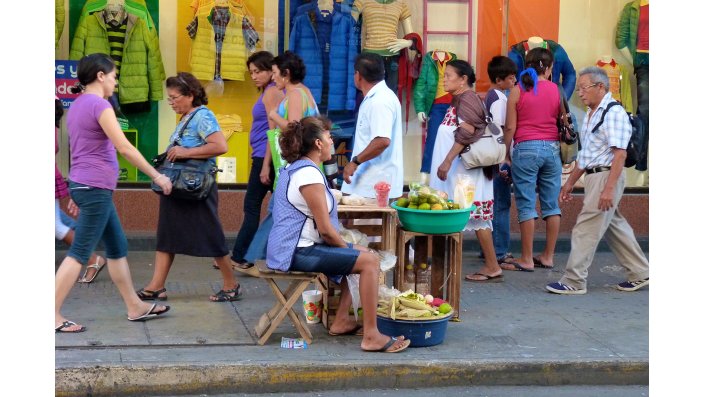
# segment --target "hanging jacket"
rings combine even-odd
[[[58,42],[60,38],[64,28],[65,20],[65,11],[64,0],[55,0],[55,47],[58,46]]]
[[[419,76],[414,86],[413,96],[416,113],[423,112],[428,115],[436,97],[439,78],[439,73],[437,63],[432,57],[434,51],[429,51],[424,55]],[[458,59],[454,53],[446,51],[452,58],[446,62]]]
[[[159,46],[159,40],[156,29],[150,15],[146,13],[146,19],[131,13],[131,8],[126,7],[127,17],[127,28],[119,81],[119,103],[124,104],[163,100],[163,82],[166,78]],[[92,13],[84,12],[80,18],[71,45],[69,60],[80,60],[83,56],[95,53],[101,53],[110,54],[110,48],[106,25],[100,10]],[[87,2],[84,8],[85,12],[93,2]],[[140,5],[138,0],[130,3]]]
[[[648,65],[649,61],[648,54],[640,53],[636,51],[640,12],[640,0],[635,0],[626,4],[620,14],[616,29],[615,40],[615,44],[618,49],[627,47],[631,53],[633,66]]]
[[[291,174],[304,167],[313,167],[320,171],[317,165],[308,159],[300,159],[280,169],[279,188],[275,189],[273,198],[274,204],[272,212],[273,220],[273,226],[268,238],[267,251],[267,266],[272,269],[288,272],[305,223],[308,217],[288,201],[287,193]],[[337,205],[330,189],[325,185],[326,192],[330,197],[333,204],[329,217],[334,228],[338,231]],[[321,176],[325,179],[325,175],[321,172]]]
[[[548,44],[548,48],[552,53],[554,58],[553,65],[553,71],[551,80],[562,88],[567,99],[569,99],[574,91],[576,83],[576,72],[566,52],[560,44],[552,40],[543,40]],[[517,77],[524,69],[525,54],[528,50],[527,39],[512,46],[507,56],[517,65]]]
[[[349,5],[334,2],[334,7],[331,17],[330,48],[328,55],[322,52],[318,34],[311,21],[309,11],[315,12],[317,17],[322,18],[316,2],[312,2],[299,7],[295,16],[289,42],[289,49],[301,57],[306,65],[306,74],[304,83],[310,90],[317,104],[322,102],[324,84],[328,85],[328,95],[327,110],[355,110],[356,90],[354,83],[354,64],[355,58],[359,52],[359,34],[356,28],[356,21],[351,17]],[[328,81],[324,81],[324,56],[328,57],[329,70],[325,72]]]
[[[213,80],[215,71],[216,53],[215,32],[208,18],[215,4],[214,0],[194,0],[193,5],[195,9],[195,28],[188,28],[192,39],[192,45],[189,62],[191,67],[191,73],[200,80]],[[230,19],[226,27],[223,41],[221,55],[220,76],[225,80],[231,80],[244,81],[245,77],[247,55],[243,33],[243,22],[244,12],[241,5],[229,1]]]

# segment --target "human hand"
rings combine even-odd
[[[572,195],[573,185],[568,182],[566,182],[566,183],[561,189],[559,195],[559,203],[563,204],[568,202],[572,200]]]
[[[78,216],[79,212],[79,208],[78,207],[72,199],[69,199],[67,207],[68,214],[74,217],[74,218]]]
[[[614,194],[613,189],[609,187],[605,187],[602,192],[599,199],[598,204],[598,209],[603,211],[607,211],[611,209],[614,205]]]
[[[440,180],[444,181],[446,180],[448,176],[448,172],[450,168],[450,164],[449,162],[444,160],[440,165],[437,170],[437,175]]]
[[[358,166],[354,162],[350,161],[349,161],[344,168],[343,173],[343,178],[346,183],[351,184],[351,178],[354,174]]]
[[[268,114],[268,118],[273,120],[274,119],[274,115],[276,115],[278,114],[277,109],[272,109]]]
[[[511,172],[511,166],[505,162],[503,162],[500,166],[499,173],[500,177],[506,182],[504,183],[510,184],[512,183]]]
[[[402,49],[411,47],[413,45],[413,41],[412,40],[400,39],[395,39],[387,45],[387,49],[396,54],[397,53]]]
[[[268,164],[263,164],[259,177],[262,184],[266,185],[270,185],[272,182],[270,179],[270,165]]]
[[[188,158],[187,153],[187,149],[180,146],[172,146],[167,153],[167,158],[170,162],[174,162],[179,159],[186,158]]]
[[[427,118],[425,113],[423,112],[418,112],[417,115],[419,122],[422,123],[426,122]]]
[[[153,182],[159,186],[161,188],[164,195],[169,195],[172,189],[172,183],[170,179],[165,175],[164,174],[159,174],[155,179],[154,177]]]

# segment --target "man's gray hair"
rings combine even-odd
[[[609,79],[606,73],[602,68],[595,66],[586,67],[579,71],[579,77],[585,75],[589,75],[591,83],[600,83],[604,85],[606,90],[609,91],[610,86],[609,85]]]

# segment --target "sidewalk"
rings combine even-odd
[[[207,259],[177,256],[167,283],[171,311],[163,317],[139,324],[126,321],[123,304],[106,270],[90,285],[77,284],[64,305],[65,316],[88,327],[85,333],[55,335],[55,387],[57,396],[150,395],[287,392],[364,388],[411,388],[483,385],[648,385],[649,329],[649,288],[633,293],[621,292],[611,287],[625,278],[612,253],[599,251],[591,268],[587,296],[561,296],[545,293],[544,284],[558,280],[567,258],[567,251],[556,255],[557,270],[538,269],[532,273],[505,271],[505,283],[487,284],[463,282],[459,322],[450,322],[444,344],[425,348],[411,348],[399,354],[367,353],[359,349],[360,338],[352,336],[330,337],[321,324],[311,326],[314,342],[306,349],[283,349],[278,346],[282,337],[298,337],[288,318],[264,346],[255,345],[254,326],[260,315],[273,304],[273,297],[263,280],[240,276],[245,298],[233,303],[210,303],[206,297],[220,289],[220,275]],[[152,275],[153,251],[132,251],[128,256],[136,289],[144,286]],[[480,267],[476,251],[466,244],[463,259],[465,275]],[[57,250],[57,266],[65,252]]]

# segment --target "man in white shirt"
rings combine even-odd
[[[372,53],[360,53],[356,59],[354,67],[354,82],[356,87],[362,91],[364,98],[360,106],[358,115],[351,161],[344,167],[342,192],[369,198],[375,198],[374,184],[383,180],[391,185],[389,198],[399,198],[403,192],[403,161],[401,105],[395,93],[387,87],[384,81],[384,61],[380,55]]]

